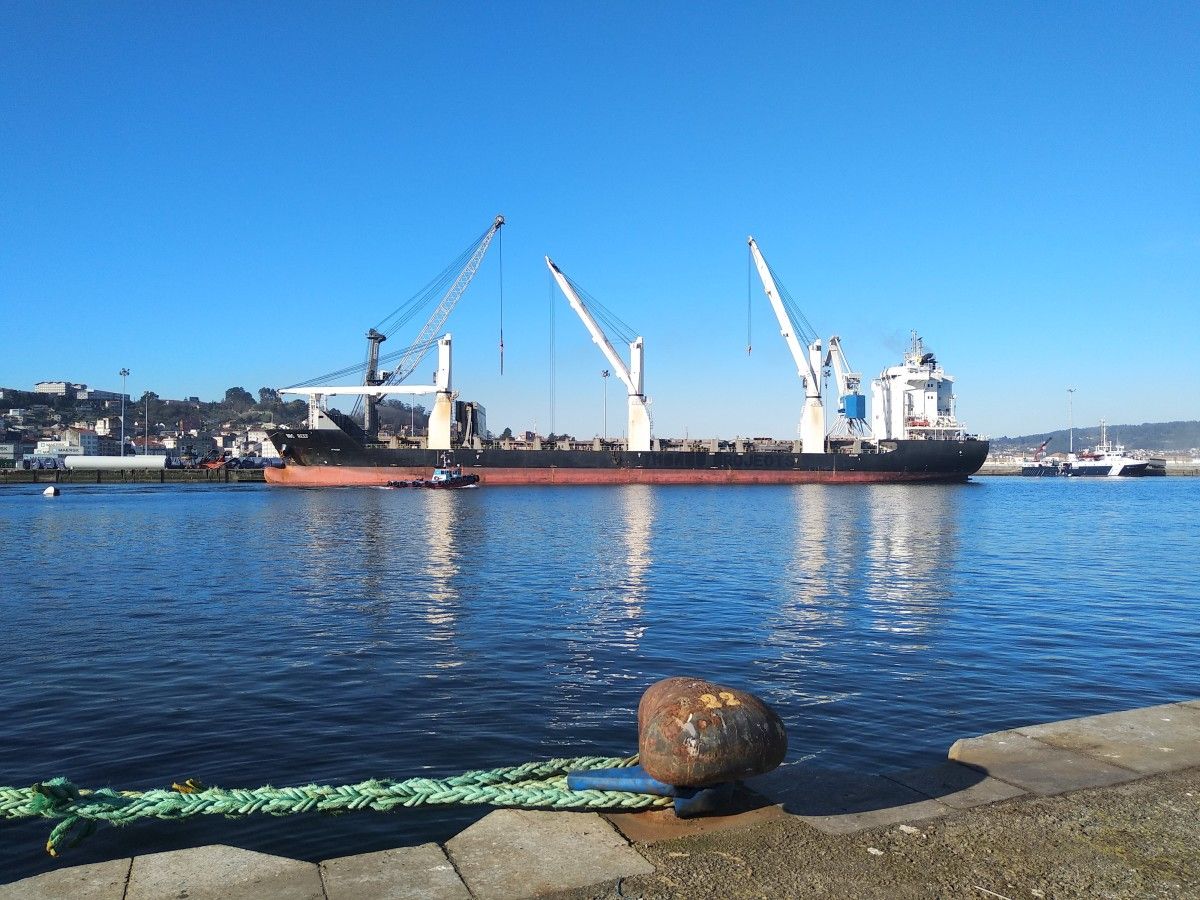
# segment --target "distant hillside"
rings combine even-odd
[[[1107,425],[1110,442],[1123,444],[1126,448],[1170,452],[1183,452],[1200,447],[1200,421],[1177,421],[1161,423],[1145,423],[1138,425]],[[1047,450],[1063,452],[1067,450],[1069,433],[1067,428],[1053,432],[1010,437],[1006,436],[991,439],[992,452],[1010,452],[1035,448],[1048,438],[1052,438]],[[1077,426],[1074,431],[1075,449],[1090,447],[1098,443],[1100,438],[1098,425],[1090,426]]]

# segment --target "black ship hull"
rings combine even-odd
[[[397,479],[427,477],[434,467],[450,465],[478,475],[482,485],[561,484],[693,484],[716,483],[737,484],[840,483],[964,481],[981,467],[988,451],[989,442],[975,439],[883,441],[880,446],[847,444],[827,453],[796,453],[789,450],[662,450],[641,452],[618,449],[506,449],[492,444],[480,449],[437,450],[361,444],[337,428],[272,432],[271,438],[286,463],[282,468],[265,470],[266,479],[273,484],[303,486],[382,486]]]

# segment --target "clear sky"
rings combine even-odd
[[[753,353],[747,357],[747,234],[753,234],[807,316],[823,335],[840,334],[851,363],[869,378],[899,359],[911,328],[920,331],[956,380],[960,415],[972,430],[1000,436],[1064,427],[1068,386],[1074,386],[1076,423],[1200,419],[1200,5],[1193,3],[676,3],[6,3],[0,6],[0,386],[28,389],[39,379],[66,379],[119,390],[118,369],[130,368],[129,392],[217,399],[227,387],[287,386],[362,359],[365,333],[437,274],[502,212],[509,222],[503,233],[505,375],[498,375],[500,256],[497,245],[453,317],[456,389],[487,406],[490,426],[599,433],[605,362],[547,276],[543,254],[643,335],[656,434],[794,436],[803,392],[757,280],[749,286]],[[614,378],[608,385],[609,434],[620,433],[624,402]],[[552,305],[556,405],[550,404]]]

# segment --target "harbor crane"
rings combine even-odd
[[[640,335],[630,342],[630,363],[627,368],[571,282],[548,256],[544,258],[552,275],[566,298],[611,366],[613,371],[628,388],[628,451],[651,451],[651,428],[649,412],[644,390],[643,366],[644,342]]]
[[[822,396],[821,374],[823,367],[821,340],[814,334],[800,334],[808,343],[807,349],[800,344],[797,327],[793,323],[773,274],[754,238],[749,236],[748,245],[766,294],[775,313],[781,332],[790,351],[805,389],[805,399],[801,414],[800,433],[802,453],[825,453],[825,417]]]

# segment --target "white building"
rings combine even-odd
[[[270,459],[280,459],[278,452],[270,440],[266,425],[248,429],[246,434],[245,443],[247,454],[255,454]]]
[[[97,434],[103,436],[120,435],[120,417],[116,416],[98,418],[95,423],[95,430]]]

